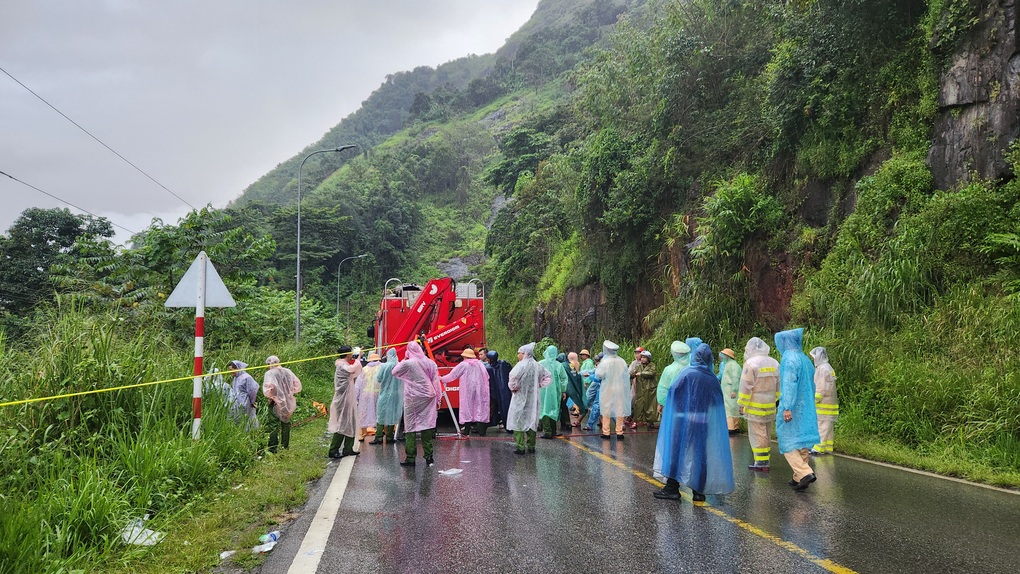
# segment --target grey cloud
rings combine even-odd
[[[423,65],[436,65],[472,53],[492,52],[530,16],[539,0],[343,1],[327,0],[292,2],[239,0],[142,3],[119,0],[64,0],[41,2],[6,2],[0,5],[0,65],[80,124],[194,205],[223,205],[264,173],[315,140],[352,111],[391,73]],[[8,78],[0,74],[0,169],[97,213],[121,214],[134,224],[156,214],[174,214],[184,209],[181,203],[91,140]],[[0,229],[5,229],[26,207],[60,205],[3,177],[0,181]]]

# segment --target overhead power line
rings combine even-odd
[[[0,66],[0,72],[2,72],[41,101],[94,140],[107,149],[147,178],[185,204],[193,209],[197,209],[196,207],[175,193],[108,145],[66,115]]]
[[[0,170],[0,174],[35,190],[56,200],[95,217],[109,220],[109,219],[94,213],[34,186]],[[112,225],[130,233],[133,235],[138,233],[137,232],[110,221]]]

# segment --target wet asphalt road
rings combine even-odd
[[[805,493],[794,493],[786,484],[792,472],[773,444],[771,473],[746,471],[751,455],[745,434],[731,438],[736,480],[736,491],[726,496],[709,496],[705,506],[693,506],[688,490],[680,502],[654,499],[650,474],[656,435],[629,432],[624,442],[604,441],[596,435],[539,441],[536,455],[516,456],[508,434],[492,428],[486,438],[438,440],[435,467],[402,468],[403,444],[374,446],[363,443],[318,571],[323,574],[347,572],[595,573],[608,572],[1020,572],[1020,496],[833,456],[812,459],[818,479]],[[278,546],[261,572],[287,572],[302,528],[300,521],[284,533],[290,544]],[[439,470],[464,469],[460,475],[444,476]]]

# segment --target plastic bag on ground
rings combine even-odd
[[[129,544],[145,546],[151,546],[156,544],[162,540],[166,534],[148,529],[144,527],[144,519],[135,519],[130,522],[120,533],[125,544]]]
[[[267,553],[271,551],[278,542],[274,540],[275,541],[270,541],[260,545],[253,547],[252,552],[254,554]]]

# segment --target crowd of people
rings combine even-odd
[[[802,492],[816,479],[809,457],[833,452],[833,424],[839,413],[834,374],[824,347],[815,347],[807,356],[802,349],[803,328],[778,332],[774,339],[781,360],[770,357],[770,346],[756,336],[745,344],[742,365],[733,349],[721,349],[717,366],[711,346],[696,336],[671,342],[671,363],[659,372],[650,351],[637,347],[630,365],[619,355],[619,345],[607,340],[594,358],[587,349],[563,354],[554,344],[546,347],[538,361],[535,342],[520,347],[513,367],[495,351],[466,347],[461,354],[462,361],[443,377],[417,341],[408,343],[403,361],[393,347],[383,356],[347,346],[340,347],[335,363],[334,396],[329,409],[328,431],[332,436],[327,456],[336,459],[359,454],[354,445],[372,435],[371,445],[404,441],[405,457],[401,466],[416,466],[419,444],[425,465],[434,466],[436,418],[444,397],[443,384],[459,381],[459,427],[465,435],[485,436],[491,427],[513,434],[515,455],[535,453],[537,438],[552,439],[575,426],[598,432],[603,440],[625,440],[625,430],[643,426],[658,432],[652,471],[666,483],[654,496],[663,499],[680,499],[680,485],[691,488],[695,502],[709,494],[726,494],[735,488],[729,436],[741,433],[741,419],[745,420],[753,459],[748,469],[768,472],[771,458],[771,432],[774,425],[779,448],[793,471],[789,485]],[[261,390],[269,402],[269,452],[289,447],[290,421],[302,382],[274,356],[269,356]],[[255,406],[259,386],[241,361],[232,361],[233,383],[228,390],[232,415],[250,428],[258,427]]]

